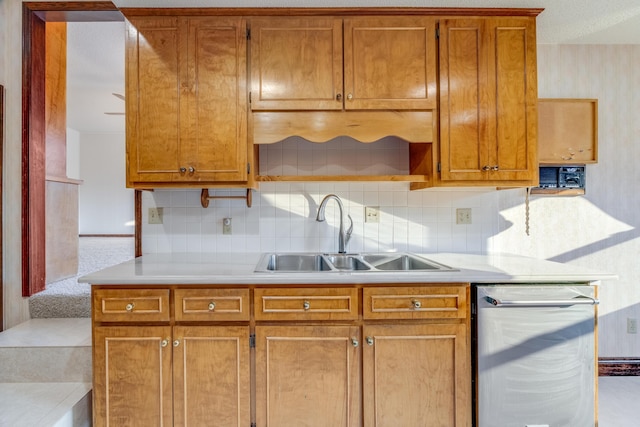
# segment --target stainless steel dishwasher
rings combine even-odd
[[[594,334],[597,303],[594,287],[585,285],[479,285],[473,287],[472,326],[474,330],[474,415],[476,427],[595,427],[596,384],[597,378]]]

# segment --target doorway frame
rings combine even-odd
[[[101,22],[120,21],[124,19],[118,8],[110,1],[77,1],[73,2],[23,2],[23,18],[22,37],[23,41],[22,62],[22,193],[22,296],[27,297],[45,289],[46,256],[45,195],[45,87],[45,28],[46,22]]]

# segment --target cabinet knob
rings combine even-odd
[[[485,165],[482,169],[482,170],[487,171],[491,170],[491,166],[487,165]]]
[[[421,302],[417,300],[412,300],[412,305],[414,309],[420,309],[421,307]]]
[[[351,341],[351,342],[353,346],[353,347],[357,347],[359,346],[359,342],[356,338],[352,338]]]
[[[167,347],[169,340],[167,339],[165,339],[161,341],[161,346],[163,347]]]
[[[134,309],[135,305],[134,303],[130,303],[126,305],[125,310],[129,312],[130,312]]]
[[[348,101],[349,100],[352,100],[353,98],[353,96],[350,92],[347,96]]]
[[[214,311],[216,306],[215,301],[214,303],[213,301],[209,303],[208,308],[209,311]]]
[[[179,171],[181,172],[179,173],[184,173],[186,172],[186,168],[184,167],[180,167]]]
[[[336,100],[339,101],[341,101],[342,97],[342,94],[338,93],[336,96]]]
[[[498,165],[494,165],[492,168],[493,171],[497,171],[499,170],[499,166]]]
[[[180,341],[178,340],[174,340],[173,342],[173,346],[176,347],[178,347],[180,343]]]
[[[195,172],[195,168],[191,166],[188,168],[189,173],[191,173],[191,174]]]
[[[370,346],[372,346],[374,343],[374,339],[372,337],[368,336],[366,338],[366,343]]]
[[[310,308],[310,302],[305,300],[303,303],[303,309],[305,310],[309,310]]]

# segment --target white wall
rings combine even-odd
[[[80,179],[80,133],[74,129],[68,128],[66,130],[66,173],[68,178],[76,179]]]
[[[134,234],[134,191],[125,187],[125,134],[117,132],[109,133],[88,133],[82,132],[80,136],[80,178],[84,182],[79,188],[79,234]]]

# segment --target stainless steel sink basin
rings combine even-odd
[[[376,253],[354,254],[328,254],[306,253],[267,253],[262,256],[254,272],[294,273],[311,272],[427,272],[456,271],[455,269],[428,259],[409,253]]]

